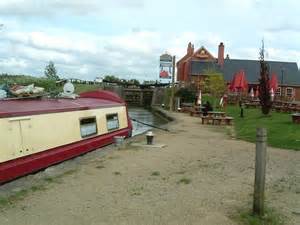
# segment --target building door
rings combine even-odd
[[[0,122],[0,127],[2,128],[0,138],[1,147],[0,162],[4,162],[17,158],[22,157],[24,153],[24,150],[22,144],[22,136],[21,129],[20,118],[9,118],[7,119],[1,119]]]

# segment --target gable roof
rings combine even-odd
[[[215,59],[215,57],[203,46],[201,46],[198,50],[193,53],[193,57],[197,57],[202,58],[202,57],[210,59]]]
[[[205,74],[205,70],[210,69],[223,73],[225,81],[231,81],[235,73],[243,69],[245,72],[248,82],[253,83],[257,83],[260,75],[260,62],[257,60],[251,60],[229,59],[224,59],[224,65],[222,68],[215,62],[209,62],[197,61],[195,60],[191,62],[191,75],[198,75]],[[265,61],[268,63],[270,70],[270,74],[275,73],[277,76],[279,83],[281,83],[282,73],[282,67],[283,69],[283,84],[290,85],[300,85],[300,72],[296,62],[291,62],[269,61]]]

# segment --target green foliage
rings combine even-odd
[[[48,65],[45,68],[45,73],[44,71],[46,78],[53,80],[59,80],[59,75],[58,77],[57,72],[53,62],[51,60]]]
[[[262,47],[260,51],[260,70],[259,89],[259,96],[261,107],[262,112],[264,115],[268,115],[272,107],[272,103],[270,94],[269,77],[269,68],[268,64],[264,61],[264,43],[262,43]]]
[[[213,103],[214,109],[216,106],[216,100],[221,97],[224,93],[226,89],[226,83],[225,83],[223,74],[218,72],[217,71],[212,69],[209,69],[205,71],[205,73],[207,76],[205,79],[203,84],[202,84],[204,88],[203,92],[205,93],[209,93],[213,98],[214,99]]]
[[[57,94],[62,91],[62,86],[58,86],[55,81],[55,80],[42,77],[35,77],[24,75],[12,75],[2,74],[4,75],[0,75],[0,84],[6,84],[10,86],[14,84],[23,85],[28,85],[33,84],[37,86],[45,88],[45,91],[50,93]],[[75,91],[78,95],[79,94],[83,92],[96,90],[103,89],[101,84],[92,84],[94,85],[88,84],[80,84],[75,83],[74,85],[75,87]]]
[[[33,84],[36,86],[43,87],[48,92],[55,91],[57,88],[55,81],[51,79],[34,77],[25,75],[13,75],[3,74],[1,75],[0,76],[0,84],[6,84],[10,86],[14,84],[23,85],[28,85]]]
[[[274,210],[270,209],[267,208],[265,211],[265,216],[262,218],[259,217],[249,212],[242,212],[239,219],[243,224],[248,225],[282,225],[284,224],[282,216],[275,212]]]
[[[181,100],[181,102],[190,103],[194,103],[196,95],[196,90],[193,88],[180,88],[175,94],[175,96],[180,98]]]
[[[152,80],[148,80],[150,81],[143,81],[144,86],[145,85],[154,84],[158,83],[157,79],[156,81]]]
[[[216,97],[220,97],[225,91],[226,87],[224,79],[222,74],[220,73],[215,72],[211,72],[207,77],[204,82],[204,92],[206,93],[210,93],[212,96]]]
[[[121,82],[119,78],[113,75],[106,75],[103,80],[107,82]]]
[[[252,142],[256,142],[256,127],[263,127],[267,128],[268,136],[268,145],[275,147],[281,148],[288,149],[300,150],[300,132],[299,125],[292,123],[292,119],[290,114],[274,112],[273,111],[271,116],[263,116],[260,111],[260,109],[244,109],[244,118],[240,118],[240,111],[239,107],[235,106],[227,106],[227,115],[234,117],[234,124],[236,133],[238,138],[248,141]]]
[[[75,93],[79,94],[84,92],[98,90],[104,89],[103,88],[101,84],[92,84],[94,85],[88,84],[74,84],[75,88]]]
[[[151,176],[160,176],[160,172],[159,171],[155,171],[151,173]]]
[[[179,183],[187,184],[191,183],[191,179],[189,178],[183,177],[185,178],[182,178],[176,183],[181,184]]]
[[[126,82],[129,84],[136,85],[136,86],[140,85],[140,82],[136,79],[131,79]]]

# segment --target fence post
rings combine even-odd
[[[256,135],[256,146],[255,167],[255,178],[254,189],[253,210],[253,214],[257,215],[261,217],[264,215],[264,195],[265,183],[266,163],[266,159],[267,137],[267,132],[266,128],[257,128]]]

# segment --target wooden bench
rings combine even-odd
[[[210,120],[213,124],[213,117],[209,116],[202,116],[200,117],[202,121],[202,124],[209,124]]]
[[[295,113],[293,114],[292,115],[292,119],[293,123],[298,124],[300,124],[300,113]]]
[[[190,116],[202,116],[203,114],[203,112],[198,110],[192,109],[190,111]]]
[[[205,116],[201,116],[202,122],[202,124],[210,124],[210,120],[212,125],[223,125],[221,124],[228,125],[232,125],[232,122],[234,118],[232,117],[224,116],[226,117],[215,117]]]

